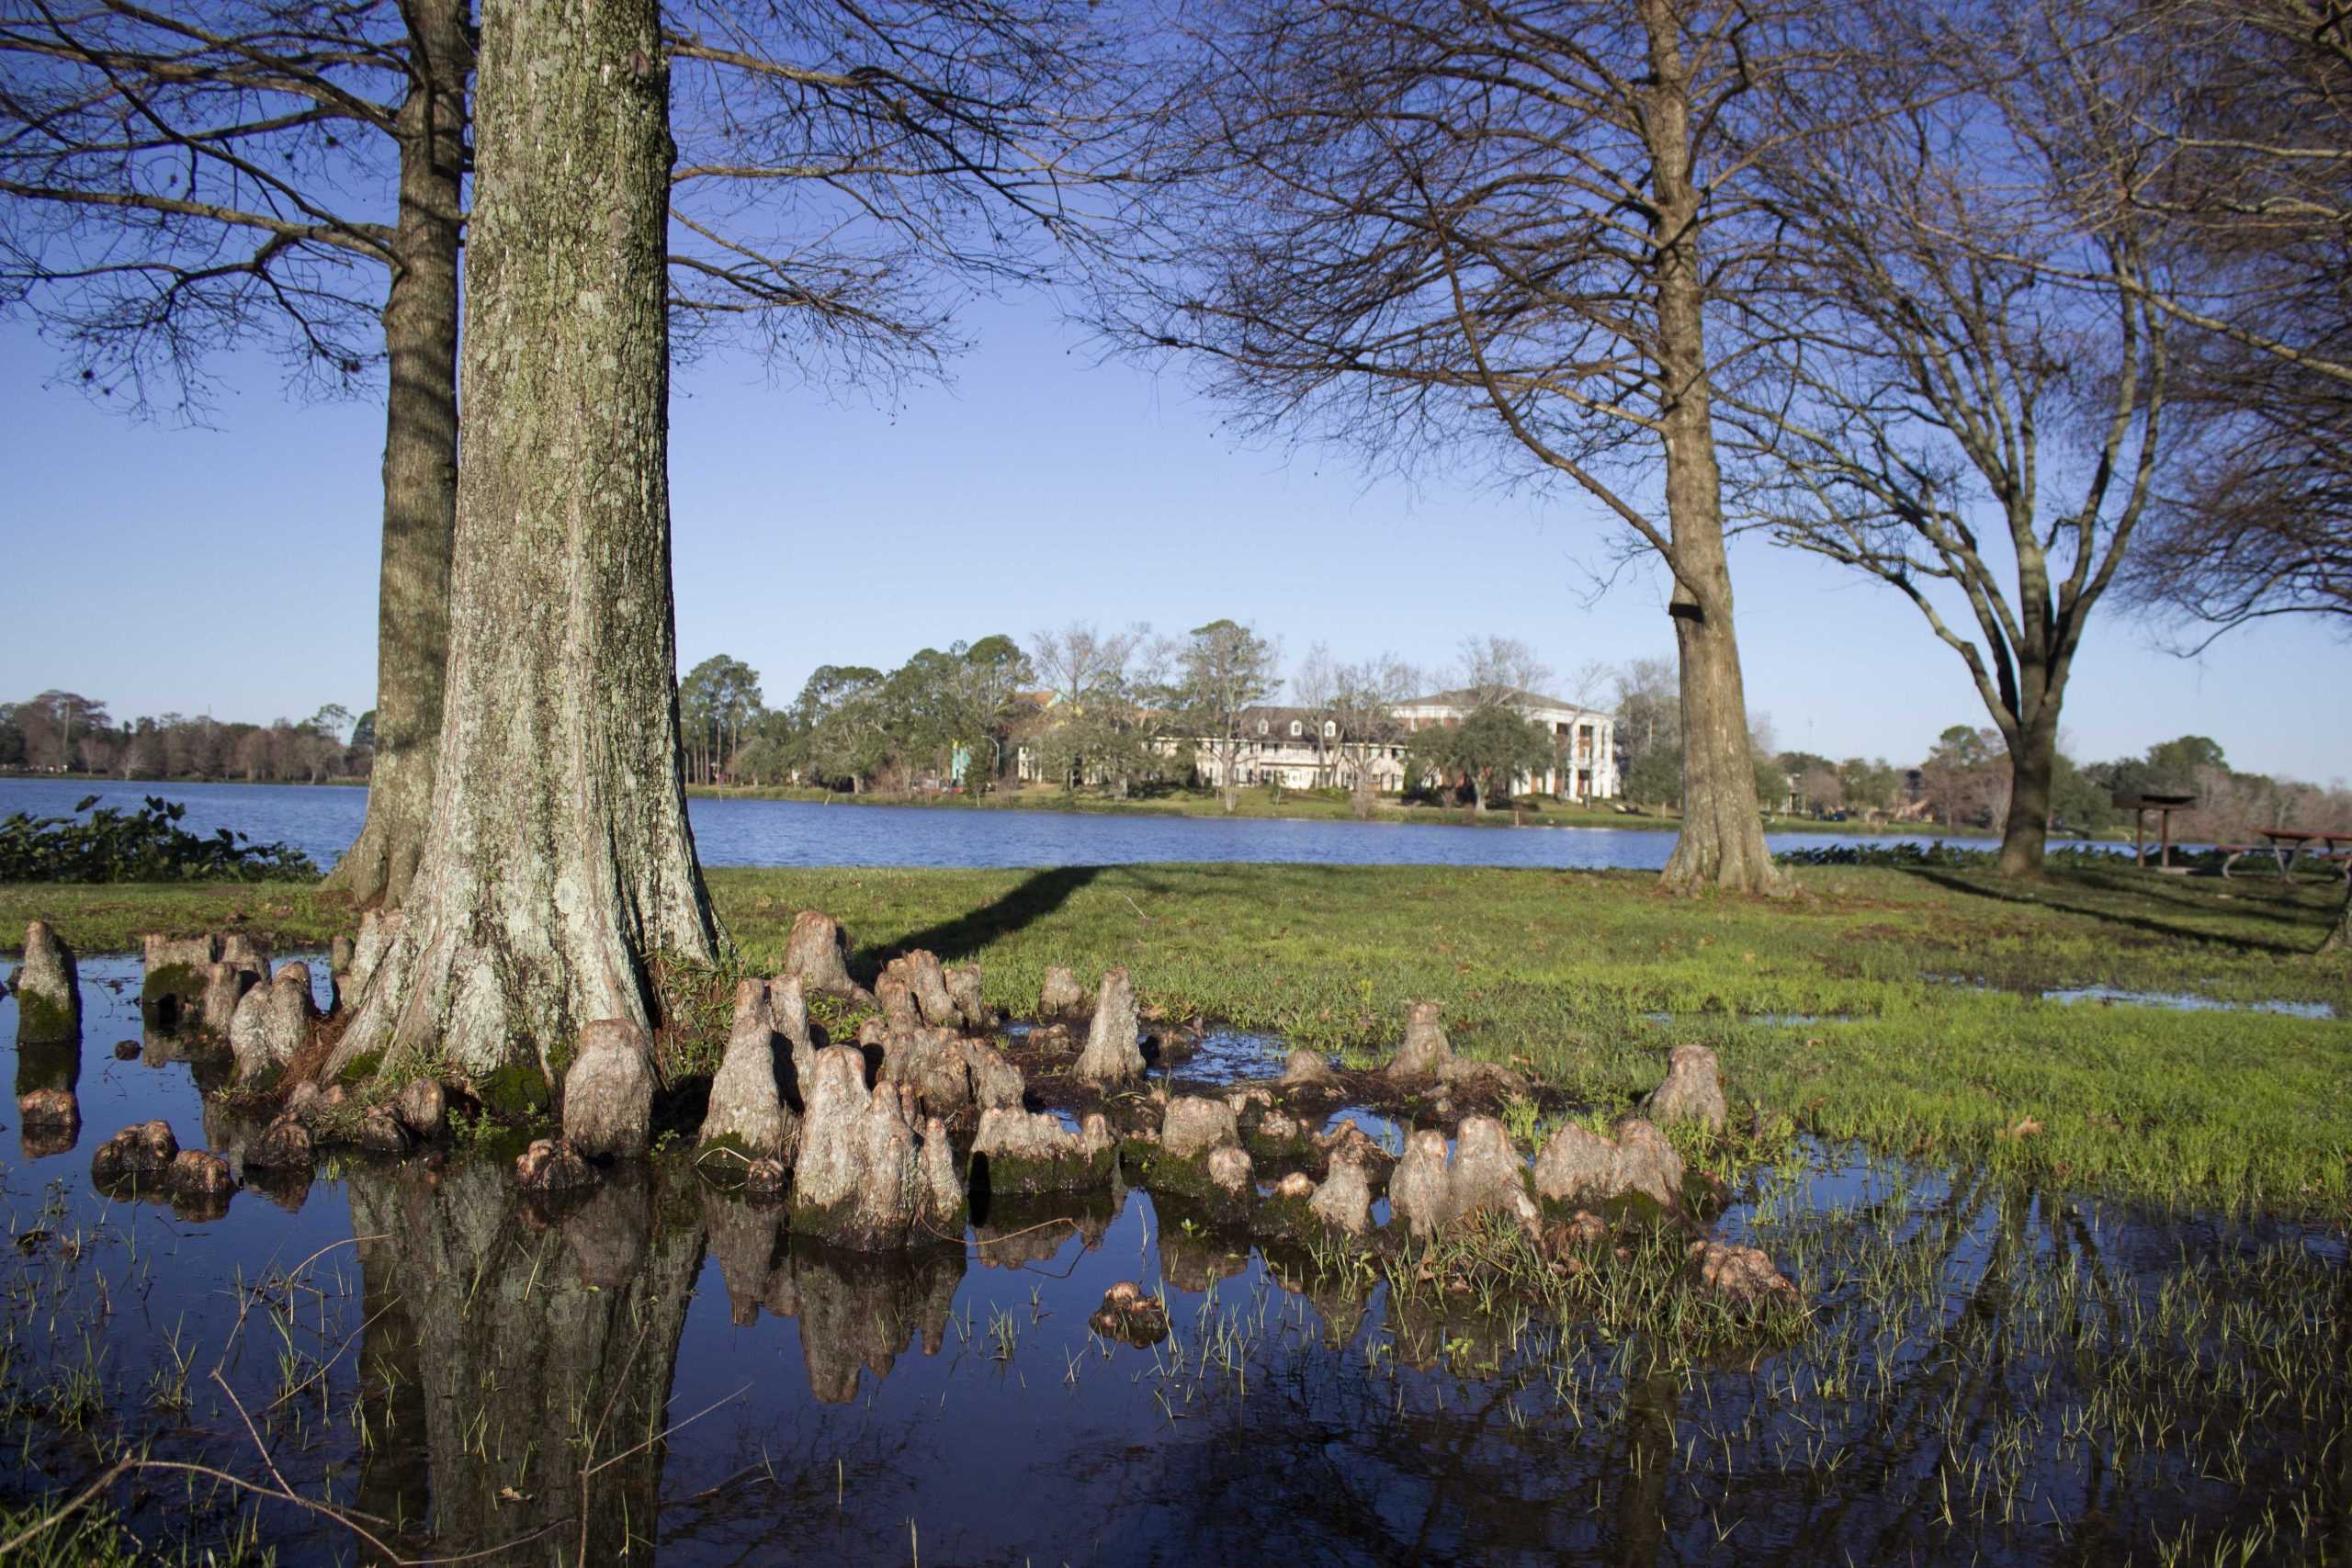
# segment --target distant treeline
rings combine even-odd
[[[2352,791],[2232,769],[2218,741],[2188,734],[2152,746],[2143,754],[2086,764],[2058,752],[2050,797],[2053,831],[2096,836],[2131,828],[2132,811],[2115,804],[2116,797],[2177,794],[2192,797],[2196,805],[2172,818],[2176,840],[2245,843],[2262,828],[2352,829]],[[1917,767],[1897,774],[1882,762],[1862,767],[1799,751],[1779,753],[1795,807],[1801,810],[1893,816],[1965,828],[1996,828],[2007,815],[2011,778],[2008,756],[1997,730],[1956,725],[1947,729]]]
[[[301,722],[280,718],[266,725],[175,714],[116,721],[103,701],[53,689],[25,702],[0,705],[0,768],[137,779],[173,779],[314,783],[367,777],[373,761],[373,710],[356,718],[345,708],[331,704]]]

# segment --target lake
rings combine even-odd
[[[1245,819],[843,805],[737,798],[695,798],[689,810],[701,860],[710,866],[1015,867],[1167,863],[1427,864],[1549,869],[1660,869],[1671,852],[1676,834],[1667,829],[1574,828],[1469,828],[1441,825]],[[134,809],[151,794],[187,805],[186,828],[205,834],[225,826],[260,842],[287,841],[326,869],[356,837],[365,814],[365,787],[87,782],[0,778],[0,815],[62,816],[93,793],[102,805]],[[1781,832],[1767,836],[1773,851],[1934,840],[1932,832],[1911,837]]]

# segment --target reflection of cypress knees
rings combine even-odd
[[[62,1090],[70,1095],[77,1091],[82,1052],[78,1040],[68,1043],[18,1046],[15,1090],[21,1099],[38,1090]]]
[[[754,1323],[785,1235],[786,1213],[779,1204],[737,1197],[709,1186],[702,1190],[705,1224],[710,1254],[718,1265],[729,1304],[730,1321],[740,1327]]]
[[[34,920],[27,928],[23,962],[14,976],[10,986],[18,1004],[17,1040],[19,1044],[52,1044],[79,1041],[82,1014],[74,953],[43,921]]]
[[[614,1563],[650,1551],[656,1529],[663,1443],[628,1451],[662,1429],[688,1300],[704,1253],[700,1202],[692,1190],[665,1182],[645,1165],[622,1167],[594,1197],[537,1234],[516,1224],[516,1202],[501,1161],[454,1161],[436,1174],[413,1167],[356,1167],[349,1179],[356,1233],[385,1239],[360,1243],[367,1321],[395,1304],[414,1333],[413,1372],[422,1386],[422,1421],[394,1429],[369,1461],[412,1473],[420,1458],[429,1472],[432,1545],[441,1553],[482,1550],[561,1520],[546,1559]],[[500,1496],[530,1457],[520,1498]],[[617,1459],[584,1483],[582,1470]],[[587,1553],[578,1556],[585,1511]]]
[[[19,1095],[18,1105],[20,1154],[28,1161],[70,1152],[76,1145],[81,1123],[78,1098],[72,1088],[37,1088]],[[22,1084],[21,1056],[18,1081]]]
[[[774,1315],[796,1317],[812,1394],[821,1403],[844,1404],[856,1398],[861,1368],[887,1379],[898,1357],[920,1340],[925,1356],[938,1354],[967,1266],[962,1246],[930,1246],[881,1254],[851,1253],[795,1236],[769,1276],[762,1302]]]

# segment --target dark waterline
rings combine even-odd
[[[708,866],[1037,867],[1076,864],[1218,863],[1449,865],[1548,869],[1661,869],[1676,838],[1665,829],[1583,828],[1475,829],[1440,825],[1129,816],[1116,814],[854,806],[728,797],[691,799],[690,814],[700,858]],[[288,841],[326,869],[356,838],[365,814],[365,787],[114,783],[0,778],[0,815],[60,816],[94,793],[101,805],[132,809],[151,794],[187,805],[184,826],[205,834],[225,826],[259,842]],[[1780,832],[1767,835],[1773,851],[1932,842],[1933,834],[1907,837]]]
[[[93,1434],[149,1438],[152,1456],[265,1473],[238,1412],[209,1377],[217,1364],[293,1487],[375,1517],[409,1556],[466,1552],[533,1537],[497,1563],[619,1561],[669,1568],[818,1559],[853,1563],[1607,1563],[1630,1568],[1724,1560],[1789,1568],[1827,1562],[2066,1565],[2156,1557],[2158,1544],[2276,1527],[2307,1556],[2342,1541],[2351,1500],[2326,1445],[2341,1441],[2346,1345],[2258,1331],[2341,1296],[2341,1235],[2135,1208],[1821,1151],[1724,1216],[1723,1234],[1768,1247],[1806,1290],[1815,1329],[1804,1342],[1652,1361],[1658,1346],[1431,1296],[1412,1301],[1193,1226],[1138,1190],[991,1218],[962,1245],[864,1257],[818,1247],[674,1166],[612,1180],[584,1205],[547,1214],[514,1194],[503,1161],[340,1158],[298,1192],[243,1191],[217,1216],[104,1197],[88,1185],[89,1152],[117,1127],[153,1116],[233,1159],[249,1133],[197,1091],[220,1070],[140,1033],[136,961],[97,958],[84,967],[85,1037],[68,1063],[15,1051],[14,998],[0,997],[0,1057],[17,1079],[69,1072],[85,1106],[80,1142],[0,1153],[0,1199],[15,1244],[0,1250],[0,1501],[59,1495],[91,1474]],[[2180,1301],[2226,1269],[2312,1308],[2182,1339]],[[225,1529],[232,1500],[167,1479],[112,1493],[143,1535]],[[1105,1288],[1124,1279],[1165,1294],[1173,1337],[1148,1349],[1103,1343],[1086,1325]],[[318,1516],[265,1506],[259,1526],[286,1568],[373,1560]],[[578,1431],[594,1425],[600,1469],[582,1506]],[[1214,1062],[1247,1073],[1264,1046],[1237,1036]]]

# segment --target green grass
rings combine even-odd
[[[185,936],[233,929],[268,939],[279,952],[325,948],[334,936],[355,934],[358,919],[347,894],[328,892],[316,884],[283,883],[224,884],[0,884],[0,953],[19,954],[26,923],[45,919],[78,953],[139,952],[142,932],[158,931]]]
[[[778,964],[794,913],[819,907],[843,919],[869,972],[895,950],[927,945],[952,963],[978,958],[989,1002],[1019,1017],[1035,1000],[1047,964],[1071,964],[1084,981],[1125,964],[1151,1012],[1207,1017],[1328,1050],[1383,1055],[1395,1044],[1408,1000],[1441,1000],[1458,1051],[1518,1065],[1603,1111],[1626,1106],[1658,1079],[1665,1047],[1691,1039],[1717,1046],[1738,1114],[1752,1101],[1815,1134],[2105,1191],[2341,1214],[2352,1179],[2352,966],[2309,958],[2344,895],[2321,883],[2163,878],[2125,869],[2061,872],[2035,888],[2012,888],[1985,873],[1834,868],[1799,874],[1809,897],[1794,902],[1662,896],[1649,874],[1203,864],[1015,871],[716,870],[709,878],[720,911],[750,967]],[[319,944],[351,923],[346,903],[313,889],[0,887],[0,931],[41,916],[85,952],[134,948],[140,930],[198,931],[236,920],[287,945]],[[2334,1020],[2042,1001],[2040,990],[2096,985],[2236,1001],[2290,1000],[2330,1006]]]

